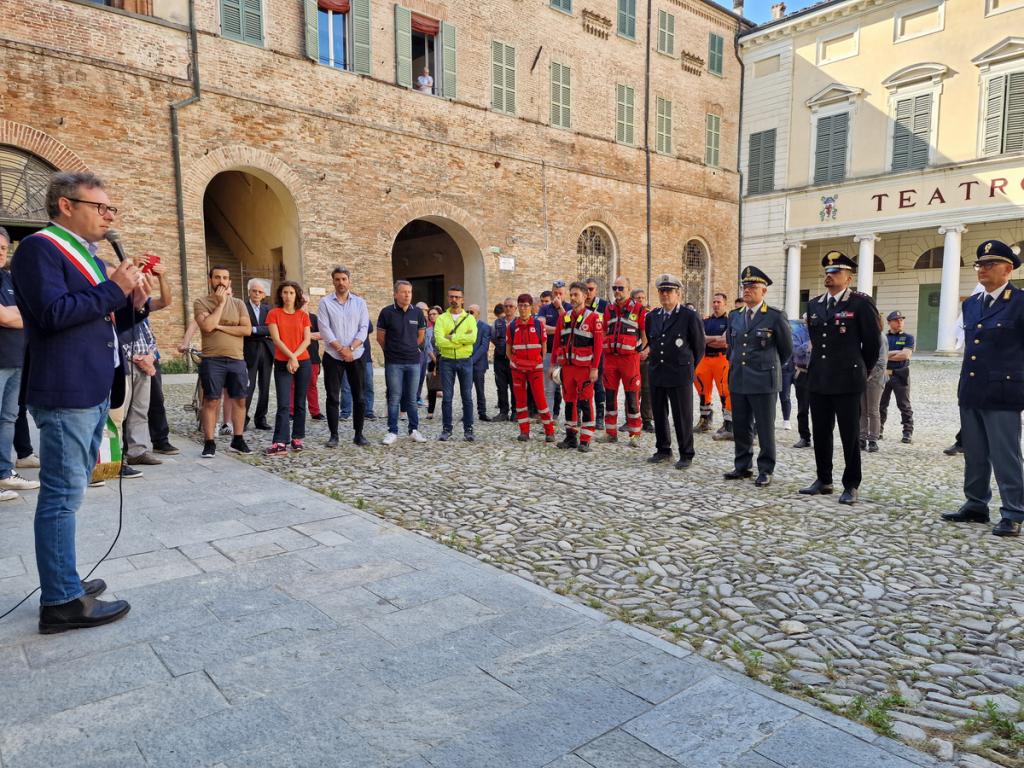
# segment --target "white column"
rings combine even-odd
[[[955,354],[955,334],[954,325],[959,312],[960,264],[962,234],[967,231],[967,227],[962,225],[951,225],[938,228],[939,234],[944,235],[943,262],[941,277],[940,302],[939,307],[937,352],[941,354]]]
[[[874,234],[856,235],[853,241],[859,245],[857,280],[857,290],[870,296],[873,291],[873,267],[875,248],[875,243],[879,238]]]
[[[785,296],[785,310],[788,317],[792,319],[798,319],[800,315],[799,311],[800,301],[800,282],[802,251],[806,244],[799,242],[786,242],[785,246],[787,254],[787,262]]]

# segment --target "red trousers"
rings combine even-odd
[[[639,354],[624,355],[606,354],[603,359],[604,367],[602,382],[605,389],[605,428],[608,435],[617,436],[618,415],[617,411],[618,393],[620,382],[625,393],[626,406],[627,428],[630,435],[640,435],[642,430],[642,422],[639,405],[639,395],[641,383]]]
[[[544,388],[544,369],[522,370],[513,367],[511,371],[512,377],[513,399],[515,406],[515,412],[521,434],[529,434],[530,428],[530,422],[528,406],[528,390],[532,395],[533,401],[542,420],[545,435],[553,435],[555,430],[550,410],[547,403]]]
[[[700,398],[700,408],[701,416],[710,418],[712,414],[712,405],[713,387],[717,387],[726,420],[731,420],[731,399],[728,388],[728,374],[729,366],[728,359],[724,354],[717,356],[706,356],[702,358],[695,371],[694,385]]]
[[[567,433],[571,434],[578,433],[580,442],[589,443],[593,437],[595,429],[594,384],[589,380],[590,368],[569,365],[561,367],[561,376]]]
[[[311,363],[311,375],[306,395],[308,404],[308,411],[311,416],[317,416],[321,413],[318,400],[318,392],[317,383],[321,365],[317,363]],[[290,409],[290,415],[294,416],[294,401],[295,395],[293,378],[291,393],[292,405]]]

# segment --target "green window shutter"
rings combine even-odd
[[[572,0],[550,0],[550,5],[551,7],[568,13],[572,13]]]
[[[911,141],[912,134],[909,126],[913,118],[913,98],[898,100],[896,104],[893,137],[892,170],[896,172],[905,170],[910,167]]]
[[[720,137],[720,117],[716,115],[706,114],[706,135],[705,158],[705,164],[711,166],[717,167],[719,163]]]
[[[634,144],[634,108],[635,94],[634,89],[628,86],[616,84],[616,141],[630,145]]]
[[[831,138],[831,146],[829,156],[829,174],[828,181],[833,183],[843,181],[845,178],[849,113],[843,113],[833,116],[833,122]]]
[[[667,23],[666,18],[668,14],[663,10],[658,10],[658,26],[657,49],[660,52],[666,52],[666,31]]]
[[[714,74],[720,75],[723,73],[724,47],[724,38],[712,32],[709,36],[708,57],[708,71]]]
[[[829,155],[831,147],[832,116],[818,118],[816,129],[814,171],[813,184],[822,184],[828,182],[829,162]]]
[[[221,0],[221,31],[223,36],[238,39],[242,39],[242,19],[243,15],[242,6],[242,0]]]
[[[675,15],[666,13],[666,39],[665,54],[674,55],[674,29]]]
[[[668,154],[672,153],[672,102],[661,97],[657,97],[656,104],[656,151],[664,154]]]
[[[761,189],[761,183],[762,143],[763,133],[755,133],[750,135],[748,142],[748,155],[747,194],[750,195],[759,193]]]
[[[319,62],[318,10],[317,0],[303,0],[304,10],[305,44],[305,52],[308,59]]]
[[[412,88],[413,83],[412,62],[412,44],[411,13],[410,9],[395,5],[396,80],[397,84],[407,88]]]
[[[442,95],[446,98],[454,100],[457,96],[457,68],[456,45],[456,28],[448,22],[441,22],[440,29],[441,36],[443,73],[442,86]]]
[[[515,76],[515,48],[493,40],[492,45],[492,108],[501,111],[514,115],[516,111],[515,94],[516,83]]]
[[[1007,153],[1017,153],[1024,152],[1024,72],[1015,72],[1008,75],[1006,103],[1006,114],[1003,151]]]
[[[516,50],[513,46],[505,45],[505,112],[512,114],[516,114],[516,65],[515,60]]]
[[[244,41],[257,44],[262,44],[263,40],[262,8],[261,0],[242,0],[242,36]]]
[[[636,12],[636,0],[618,0],[617,27],[617,34],[631,39],[635,39]]]
[[[771,192],[774,190],[774,174],[776,129],[772,129],[752,134],[749,138],[748,165],[748,184],[747,191],[748,195]]]
[[[989,79],[987,88],[983,154],[988,155],[994,155],[1002,152],[1002,139],[1004,116],[1006,81],[1006,75],[998,75]]]
[[[558,127],[571,128],[571,75],[569,67],[552,61],[551,66],[551,103],[550,120],[551,124]]]
[[[927,166],[929,157],[932,108],[932,93],[918,95],[914,98],[912,123],[910,127],[912,135],[909,162],[909,168],[921,169]]]
[[[370,0],[351,0],[350,6],[352,37],[352,70],[357,73],[371,75],[371,35],[370,12]]]

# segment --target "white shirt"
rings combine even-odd
[[[987,292],[987,296],[992,297],[994,303],[999,297],[1004,290],[1008,287],[1009,283],[1008,282],[991,292]]]
[[[433,77],[421,75],[417,77],[416,84],[416,89],[421,92],[428,93],[432,93],[433,81]]]

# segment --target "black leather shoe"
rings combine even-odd
[[[858,499],[858,489],[854,488],[845,488],[839,497],[838,502],[845,505],[852,505],[856,503]]]
[[[517,441],[522,442],[528,442],[530,439],[530,435],[527,433],[521,433],[516,437]]]
[[[876,441],[868,441],[867,446],[867,452],[871,453],[879,451],[879,447]]]
[[[643,424],[642,431],[646,433],[653,433],[656,431],[653,423],[648,422]]]
[[[867,440],[865,439],[860,439],[859,442],[859,447],[861,451],[863,451],[867,449]]]
[[[753,477],[753,471],[749,469],[739,470],[739,468],[723,473],[724,479],[733,480],[743,479]]]
[[[500,413],[492,419],[497,422],[506,422],[510,421],[510,416],[506,413]]]
[[[949,456],[953,456],[958,454],[962,454],[964,451],[962,444],[957,443],[943,450],[943,453]]]
[[[125,616],[130,610],[129,603],[121,600],[106,602],[87,596],[83,597],[58,606],[44,606],[40,607],[39,632],[43,634],[53,634],[74,629],[89,628],[113,622]]]
[[[815,480],[811,485],[799,490],[799,493],[805,495],[810,495],[829,494],[833,493],[833,485],[830,483],[824,483],[819,480]]]
[[[683,470],[689,468],[692,464],[692,459],[682,458],[674,463],[674,468],[678,470]]]
[[[327,448],[337,448],[339,443],[338,435],[333,435],[326,441],[325,446]]]
[[[992,531],[993,535],[1003,537],[1020,537],[1021,523],[1017,521],[1013,521],[1006,518],[1002,518]]]
[[[966,510],[961,509],[954,512],[945,513],[941,515],[941,519],[951,522],[968,522],[986,524],[990,522],[989,512],[982,512]]]
[[[258,430],[268,431],[274,428],[264,420],[262,421],[255,421],[255,428]]]
[[[904,433],[900,441],[905,444],[912,444],[912,435],[909,433]]]
[[[647,460],[648,463],[656,464],[657,463],[667,462],[672,460],[672,454],[670,453],[657,452],[650,456]]]
[[[354,436],[353,443],[354,445],[362,447],[369,445],[369,441],[361,434]]]
[[[578,438],[574,435],[567,435],[563,440],[557,443],[557,447],[564,450],[575,449],[578,447]]]
[[[765,473],[761,472],[763,473],[759,473],[754,483],[756,487],[766,487],[770,485],[772,477],[770,474]]]
[[[83,581],[82,585],[85,590],[86,596],[93,597],[97,597],[103,593],[106,590],[107,586],[104,580],[100,579],[96,579],[88,581]]]
[[[483,422],[490,422],[492,421],[491,417],[486,414],[482,414],[478,415],[478,421]]]
[[[802,438],[796,442],[792,447],[798,449],[807,448],[811,448],[811,441],[806,439]]]

